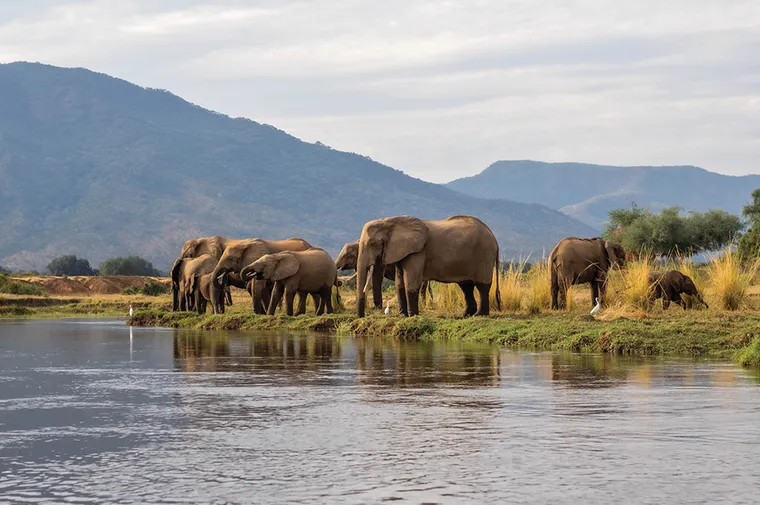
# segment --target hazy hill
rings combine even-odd
[[[522,202],[543,204],[556,209],[599,229],[607,218],[607,212],[615,208],[630,206],[633,200],[641,207],[648,206],[654,210],[664,207],[677,205],[687,210],[703,211],[712,208],[720,208],[739,215],[744,204],[749,203],[751,191],[760,187],[760,175],[730,176],[714,173],[695,166],[639,167],[624,167],[574,163],[550,163],[526,161],[498,161],[479,174],[450,182],[445,186],[469,195],[484,198],[503,198]]]
[[[362,156],[304,142],[273,127],[204,110],[166,91],[148,89],[83,69],[64,69],[39,64],[15,63],[0,66],[0,263],[17,268],[42,268],[51,257],[64,253],[85,256],[95,265],[109,256],[135,254],[144,256],[160,268],[167,268],[186,238],[211,234],[281,238],[298,235],[335,253],[346,241],[356,240],[365,221],[381,216],[407,214],[439,219],[454,214],[473,214],[487,222],[498,235],[504,257],[549,248],[566,234],[593,235],[594,229],[544,206],[476,199],[435,184],[423,182]]]

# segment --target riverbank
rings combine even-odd
[[[40,319],[86,317],[128,317],[130,303],[135,310],[159,310],[171,308],[171,299],[165,296],[157,297],[114,295],[71,297],[4,295],[0,297],[0,319]]]
[[[271,317],[246,313],[230,313],[222,315],[201,315],[190,313],[174,313],[159,309],[139,310],[127,323],[138,326],[156,326],[213,330],[257,330],[328,331],[336,334],[403,339],[434,339],[490,342],[521,349],[540,350],[565,350],[577,352],[598,352],[628,355],[669,355],[718,357],[733,359],[748,367],[760,367],[760,312],[742,313],[695,311],[672,311],[659,316],[636,319],[623,317],[605,320],[584,314],[556,313],[500,315],[487,318],[456,318],[421,316],[409,318],[376,314],[360,319],[348,313],[319,316],[290,317],[281,315]]]

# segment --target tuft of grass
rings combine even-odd
[[[750,344],[739,353],[738,358],[738,362],[743,366],[749,368],[760,368],[760,337],[756,337]]]
[[[738,254],[732,250],[727,248],[720,255],[711,257],[711,262],[709,266],[709,278],[713,293],[717,299],[720,307],[726,310],[734,311],[743,308],[746,304],[748,296],[748,291],[755,277],[760,269],[760,258],[742,265]]]
[[[547,261],[543,259],[535,263],[526,275],[525,306],[528,312],[532,314],[536,314],[549,309],[551,305],[550,273]],[[570,292],[567,299],[571,298]]]
[[[501,298],[501,307],[502,311],[511,312],[516,312],[520,310],[522,305],[524,289],[522,283],[522,265],[515,267],[515,263],[511,263],[508,269],[502,272],[499,279]],[[496,311],[495,283],[496,281],[494,272],[493,290],[491,288],[489,304],[493,311]]]
[[[630,312],[630,309],[647,309],[651,304],[650,300],[652,286],[649,283],[649,273],[651,269],[648,258],[645,256],[638,261],[629,263],[625,269],[610,273],[608,288],[608,301],[610,305],[621,309],[625,306]]]

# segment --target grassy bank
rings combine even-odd
[[[746,366],[760,366],[760,312],[751,314],[692,312],[675,312],[659,318],[599,320],[587,315],[560,313],[515,315],[465,319],[424,316],[409,318],[374,314],[360,320],[349,314],[292,317],[284,316],[269,317],[243,313],[230,313],[222,315],[199,315],[191,313],[174,313],[155,309],[138,311],[128,324],[137,325],[205,329],[256,330],[331,331],[339,334],[363,336],[381,336],[402,339],[448,339],[497,343],[515,348],[537,350],[566,350],[578,352],[601,352],[631,355],[674,355],[719,357],[735,359]]]
[[[171,307],[171,299],[167,297],[157,297],[110,295],[75,297],[57,296],[22,296],[2,295],[0,299],[0,319],[33,319],[87,317],[127,317],[130,303],[136,311],[152,309],[159,310]]]

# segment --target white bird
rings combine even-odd
[[[385,315],[390,313],[390,302],[389,300],[384,310]]]
[[[596,304],[592,309],[590,313],[591,315],[595,314],[599,311],[601,307],[600,306],[599,297],[595,298]]]
[[[133,315],[133,308],[131,304],[130,303],[129,310],[129,316],[132,317]]]

